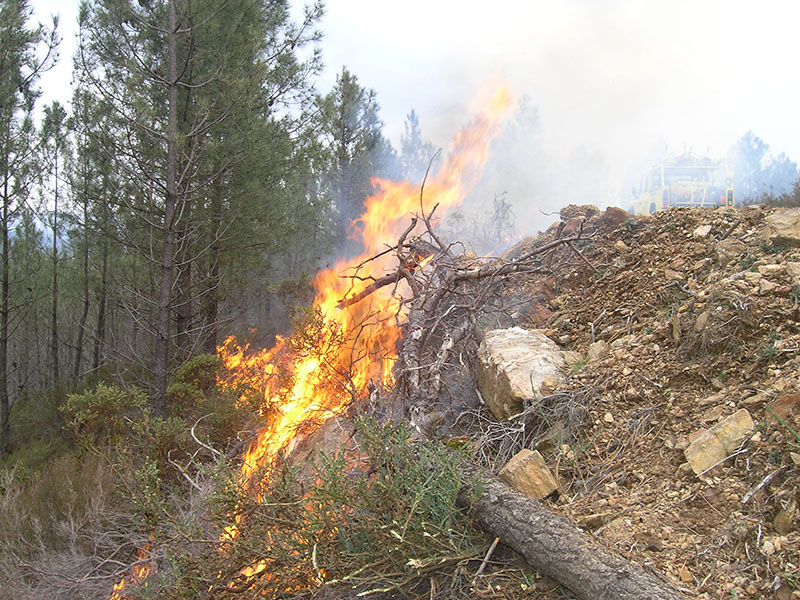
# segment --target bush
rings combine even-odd
[[[216,385],[218,376],[221,366],[221,360],[216,355],[208,354],[203,354],[191,358],[178,369],[175,378],[176,383],[191,385],[202,392],[210,392]]]
[[[305,496],[298,489],[296,472],[282,464],[270,469],[257,487],[258,500],[234,484],[221,488],[217,514],[237,517],[237,534],[230,539],[223,554],[218,552],[203,563],[204,575],[212,586],[233,583],[233,587],[269,597],[295,598],[306,597],[323,584],[334,598],[338,589],[365,596],[381,590],[393,597],[416,594],[441,572],[450,571],[446,581],[440,578],[439,586],[467,586],[470,579],[459,577],[459,565],[478,556],[483,537],[473,527],[465,512],[455,505],[462,482],[454,455],[433,443],[412,443],[410,431],[405,427],[380,426],[368,419],[357,422],[358,441],[366,456],[349,456],[344,450],[318,464],[315,481]],[[231,570],[231,565],[258,568],[247,571]]]
[[[147,411],[147,398],[144,392],[136,387],[125,390],[113,385],[109,386],[101,382],[92,390],[69,395],[65,404],[59,410],[65,422],[65,428],[77,443],[84,445],[110,444],[117,442],[124,433],[129,431],[132,421]]]

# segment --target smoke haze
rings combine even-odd
[[[357,74],[361,84],[376,89],[388,135],[397,147],[404,117],[413,107],[419,114],[423,135],[441,147],[469,117],[470,100],[489,80],[504,81],[537,112],[537,124],[502,140],[480,192],[488,202],[493,194],[508,191],[521,233],[532,232],[553,220],[540,214],[570,203],[628,206],[632,187],[656,150],[685,151],[723,159],[731,145],[749,129],[766,141],[774,154],[785,152],[796,162],[800,157],[800,128],[795,114],[800,96],[800,80],[792,76],[794,63],[800,54],[800,38],[796,33],[800,3],[789,1],[756,3],[708,0],[657,2],[606,0],[459,2],[408,1],[387,6],[365,0],[332,1],[322,25],[326,37],[322,45],[329,80],[343,64]]]
[[[365,87],[376,89],[388,138],[398,147],[405,117],[412,108],[418,112],[423,135],[441,148],[469,120],[471,99],[491,81],[507,83],[536,115],[536,122],[502,138],[477,200],[489,204],[494,195],[507,190],[521,233],[534,231],[553,220],[540,215],[569,203],[628,206],[631,188],[657,152],[690,150],[722,159],[735,141],[750,129],[767,143],[774,155],[784,152],[794,161],[800,160],[800,80],[794,73],[800,50],[800,3],[795,0],[750,1],[698,0],[642,1],[632,0],[509,0],[456,2],[417,0],[393,3],[364,0],[329,0],[321,28],[326,36],[321,46],[326,67],[317,89],[327,93],[345,64]],[[34,0],[38,18],[47,22],[51,13],[61,12],[62,62],[47,79],[63,79],[48,89],[43,102],[58,98],[68,84],[78,1]],[[292,2],[295,15],[302,13],[302,3]]]

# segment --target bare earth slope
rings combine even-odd
[[[573,351],[570,377],[536,409],[547,426],[520,444],[538,446],[560,481],[561,494],[545,502],[626,557],[666,575],[688,593],[699,598],[791,598],[800,587],[800,536],[796,530],[795,508],[800,458],[800,408],[800,263],[800,248],[764,237],[765,222],[775,211],[753,207],[740,210],[677,209],[603,228],[576,248],[584,258],[565,248],[551,275],[535,274],[507,289],[509,297],[535,299],[514,317],[517,325],[541,328],[565,350]],[[740,409],[747,409],[756,426],[723,463],[699,475],[688,465],[684,450],[699,433]],[[570,206],[561,224],[520,246],[545,243],[589,217],[583,225],[591,230],[592,209]],[[481,451],[490,467],[505,450],[483,433]]]

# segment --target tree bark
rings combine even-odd
[[[539,502],[527,497],[483,472],[475,465],[463,463],[462,472],[466,485],[459,495],[459,504],[469,508],[481,527],[523,556],[529,564],[543,574],[571,590],[581,600],[685,600],[685,596],[670,583],[602,547],[588,535],[573,525],[565,518],[549,511]],[[480,497],[473,503],[470,498],[473,490],[480,490]]]
[[[58,277],[58,203],[59,199],[58,180],[58,139],[55,140],[56,148],[54,162],[55,168],[54,173],[55,189],[52,233],[53,237],[52,244],[52,284],[53,288],[51,312],[51,347],[53,386],[59,386],[60,378],[59,352],[58,333]]]
[[[88,220],[89,216],[88,205],[88,176],[84,175],[83,222],[83,247],[81,250],[81,260],[82,294],[83,298],[81,315],[80,315],[77,334],[75,353],[75,359],[73,371],[73,377],[76,381],[80,378],[83,355],[84,336],[90,307],[89,270],[89,227]]]
[[[106,333],[106,315],[107,299],[108,277],[108,270],[109,248],[108,241],[104,239],[101,248],[102,255],[101,262],[100,285],[97,298],[98,312],[95,333],[92,365],[92,369],[95,373],[102,364]]]
[[[165,416],[167,412],[166,397],[170,334],[170,324],[174,262],[174,241],[177,194],[177,131],[178,125],[177,102],[178,83],[177,64],[177,27],[176,0],[169,0],[168,5],[169,14],[168,37],[168,113],[167,136],[166,190],[164,211],[162,256],[160,265],[161,273],[157,314],[157,328],[153,367],[154,386],[151,401],[153,412],[156,416]]]
[[[2,214],[2,218],[0,222],[0,233],[2,245],[0,283],[0,442],[0,455],[10,452],[10,402],[8,390],[9,384],[8,359],[10,274],[9,217],[10,191],[9,187],[10,179],[6,160],[6,167],[4,171],[4,180]]]

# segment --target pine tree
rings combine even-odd
[[[0,198],[2,202],[0,209],[0,329],[0,452],[8,452],[10,427],[9,368],[9,324],[12,308],[10,301],[10,254],[11,230],[21,208],[29,197],[39,168],[35,158],[37,147],[33,117],[34,104],[38,96],[37,82],[42,73],[52,66],[58,41],[56,34],[57,20],[50,30],[41,25],[32,28],[28,27],[31,11],[26,0],[4,0],[0,7]]]

